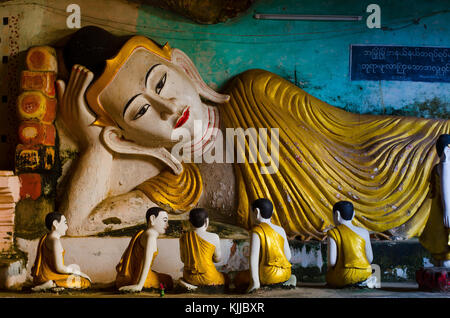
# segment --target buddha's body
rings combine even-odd
[[[260,196],[270,196],[275,205],[274,223],[284,227],[289,236],[298,235],[302,238],[322,238],[332,222],[332,216],[326,208],[343,198],[353,199],[357,212],[355,223],[375,232],[382,232],[401,227],[400,235],[407,237],[418,235],[423,227],[429,210],[426,200],[428,186],[418,181],[431,173],[430,166],[437,158],[427,155],[429,147],[437,136],[450,130],[450,121],[352,114],[322,102],[277,75],[261,70],[247,71],[231,81],[226,90],[230,100],[204,91],[206,84],[199,84],[200,75],[189,77],[195,72],[182,54],[175,50],[171,61],[161,59],[155,54],[140,48],[133,52],[124,63],[117,66],[112,80],[100,91],[97,100],[103,104],[112,119],[103,122],[104,128],[91,125],[103,110],[94,115],[86,105],[72,100],[74,94],[61,94],[62,105],[61,118],[70,135],[79,145],[81,153],[70,180],[61,208],[70,221],[69,235],[90,235],[109,229],[123,228],[141,223],[146,210],[151,206],[179,207],[170,211],[180,215],[199,203],[221,213],[223,219],[249,229],[249,202]],[[272,161],[273,174],[262,168],[266,164],[238,163],[202,163],[178,183],[172,182],[170,188],[162,187],[167,183],[165,178],[157,179],[164,173],[182,176],[185,171],[181,163],[170,156],[170,151],[178,142],[169,136],[177,133],[176,122],[186,114],[185,104],[190,105],[190,118],[182,126],[192,133],[194,119],[202,121],[201,140],[191,139],[190,145],[200,144],[197,154],[206,153],[226,135],[206,127],[215,127],[220,120],[220,130],[227,128],[279,128],[279,151],[266,150]],[[86,88],[92,81],[92,75],[81,67],[81,73],[67,85],[81,87],[80,96],[84,96]],[[193,188],[196,195],[183,203],[184,196],[176,196],[177,191]],[[200,99],[198,91],[202,97],[223,104],[216,107],[209,106]],[[77,113],[79,120],[73,119],[71,108],[85,108]],[[161,63],[146,80],[146,70]],[[167,77],[166,85],[161,89],[161,76],[166,71]],[[113,217],[121,220],[113,225],[103,221]],[[140,107],[151,99],[152,108]],[[250,145],[246,144],[243,149],[235,148],[236,151],[248,151]],[[102,83],[101,78],[92,83]],[[408,166],[419,166],[415,170]],[[130,101],[130,107],[123,108]]]
[[[279,284],[288,281],[291,277],[291,265],[286,257],[284,253],[284,238],[267,223],[262,223],[252,228],[251,233],[258,235],[261,243],[260,255],[260,259],[258,263],[258,273],[261,286]],[[236,288],[241,289],[248,288],[252,281],[251,271],[244,271],[236,275],[235,282]]]
[[[115,284],[118,290],[124,292],[139,292],[143,289],[158,289],[162,287],[170,291],[173,287],[173,282],[171,276],[166,274],[154,272],[152,269],[153,262],[158,254],[157,240],[159,235],[164,234],[168,225],[168,216],[166,211],[158,207],[152,207],[146,211],[147,229],[136,233],[132,238],[128,246],[124,252],[116,268],[117,274]]]
[[[343,287],[360,283],[368,279],[372,274],[371,266],[367,259],[365,251],[365,240],[361,236],[350,229],[345,225],[339,225],[339,226],[329,231],[328,234],[336,243],[338,252],[337,263],[327,271],[326,280],[329,285],[333,287]]]
[[[189,219],[191,224],[195,230],[183,233],[179,239],[180,249],[180,256],[181,260],[184,264],[183,271],[183,276],[181,282],[187,288],[193,290],[200,286],[222,286],[227,285],[227,276],[217,270],[214,264],[222,261],[222,256],[219,235],[207,231],[209,224],[208,212],[202,208],[197,208],[189,211]]]
[[[85,289],[90,287],[91,285],[90,281],[86,278],[79,275],[58,272],[56,264],[55,264],[53,251],[48,247],[47,234],[39,241],[36,260],[32,270],[33,282],[36,285],[42,285],[49,281],[54,281],[54,287],[60,287],[72,289]],[[62,258],[64,258],[64,250],[63,252]]]
[[[235,287],[239,291],[251,292],[263,286],[273,286],[281,283],[287,286],[296,287],[296,277],[291,274],[291,265],[289,261],[291,257],[291,253],[284,229],[272,223],[271,220],[273,213],[273,205],[271,201],[267,199],[256,199],[251,206],[252,211],[251,218],[252,224],[249,262],[250,266],[249,270],[238,272],[234,280]]]
[[[143,246],[141,237],[144,232],[143,230],[135,234],[131,240],[130,243],[116,268],[117,274],[115,285],[118,290],[123,286],[134,285],[138,284],[144,264],[145,246]],[[172,279],[169,275],[153,271],[151,268],[155,259],[158,254],[158,250],[152,254],[152,261],[150,264],[150,268],[144,282],[143,289],[159,289],[161,282],[166,288],[171,289],[173,285]]]
[[[192,285],[197,286],[219,286],[225,284],[225,274],[218,272],[213,262],[214,253],[217,247],[206,239],[208,238],[203,238],[194,231],[191,231],[184,234],[180,237],[180,256],[184,264],[183,273],[183,280]]]
[[[432,255],[437,266],[450,267],[450,234],[449,230],[450,224],[450,135],[443,135],[437,141],[443,149],[437,151],[441,159],[439,164],[434,167],[430,182],[431,191],[429,195],[431,202],[430,214],[424,229],[420,237],[420,242]]]
[[[353,204],[348,201],[339,201],[333,207],[333,212],[334,222],[336,226],[327,232],[328,240],[327,248],[328,256],[328,267],[326,277],[326,281],[329,286],[339,288],[354,285],[363,285],[371,288],[375,286],[375,277],[368,280],[372,275],[371,263],[373,258],[373,254],[371,245],[369,232],[365,229],[355,226],[352,222],[355,215]]]
[[[56,212],[51,212],[46,216],[45,221],[47,227],[50,232],[41,238],[38,245],[35,261],[31,271],[34,285],[32,291],[42,291],[53,288],[84,289],[91,287],[91,281],[89,276],[80,271],[78,264],[65,265],[64,258],[65,251],[62,246],[60,238],[65,235],[68,227],[64,216]]]

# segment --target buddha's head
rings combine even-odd
[[[350,221],[353,219],[354,215],[354,207],[352,203],[348,201],[340,201],[336,203],[335,203],[333,207],[333,214],[334,222],[336,226],[341,224],[345,222],[346,221]]]
[[[116,37],[102,29],[94,27],[86,27],[75,33],[64,48],[64,60],[69,71],[76,64],[80,64],[94,73],[94,79],[86,93],[86,100],[97,118],[94,124],[104,126],[103,138],[106,145],[114,152],[140,155],[146,153],[166,162],[176,172],[181,168],[169,152],[174,145],[180,142],[186,145],[193,145],[199,142],[198,138],[208,138],[208,130],[214,126],[215,117],[214,111],[203,100],[208,100],[218,104],[228,100],[229,96],[216,93],[204,83],[192,62],[182,51],[170,48],[167,44],[162,47],[146,37],[136,36],[125,38]],[[195,139],[194,122],[201,125],[202,134]]]
[[[208,213],[205,209],[201,208],[196,208],[192,210],[191,210],[189,214],[189,220],[190,222],[196,229],[203,228],[206,230],[209,224],[209,220]]]
[[[48,230],[53,232],[57,232],[60,236],[64,236],[66,234],[68,227],[67,222],[65,216],[60,213],[56,212],[51,212],[46,215],[45,220],[45,224]]]
[[[252,223],[260,223],[261,221],[271,219],[271,218],[273,214],[273,204],[269,199],[261,198],[254,201],[253,202],[251,206],[252,211],[251,216],[252,214]]]
[[[156,231],[157,233],[161,235],[165,233],[168,227],[168,214],[164,209],[157,207],[153,207],[149,209],[148,209],[146,213],[147,227],[152,229]]]
[[[442,162],[446,161],[450,161],[450,134],[443,134],[438,137],[436,144],[436,150],[438,155]]]

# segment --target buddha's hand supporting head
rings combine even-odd
[[[85,95],[87,88],[93,80],[93,73],[83,66],[78,65],[74,65],[71,72],[70,78],[66,86],[63,80],[58,80],[56,84],[58,93],[59,111],[58,115],[68,133],[77,143],[79,147],[83,149],[100,142],[99,136],[101,132],[101,127],[91,125],[95,120],[95,116],[89,108],[85,100]]]

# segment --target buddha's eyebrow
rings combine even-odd
[[[145,86],[147,85],[147,81],[150,74],[153,70],[154,68],[162,64],[156,64],[152,66],[147,73],[145,79]]]
[[[123,112],[123,116],[124,118],[127,109],[134,100],[134,99],[140,95],[142,94],[137,94],[131,98],[127,103],[124,108]]]

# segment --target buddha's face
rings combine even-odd
[[[251,223],[252,225],[256,225],[262,222],[263,219],[260,212],[259,208],[255,208],[254,210],[253,208],[250,214],[251,216]]]
[[[155,230],[156,232],[160,234],[164,234],[165,233],[167,228],[168,228],[168,216],[167,212],[163,211],[160,211],[158,215],[155,219],[151,221],[151,228]]]
[[[178,142],[180,134],[174,133],[177,129],[187,129],[191,137],[190,141],[183,137],[183,143],[192,141],[194,137],[194,121],[201,121],[202,132],[206,130],[208,123],[208,108],[202,102],[194,84],[181,68],[144,48],[137,48],[130,56],[120,69],[112,81],[101,93],[99,97],[101,103],[117,124],[122,128],[124,137],[141,145],[152,147],[164,147],[169,148]]]
[[[65,217],[66,216],[61,216],[61,218],[59,222],[56,220],[53,222],[54,230],[55,231],[61,236],[64,236],[66,233],[68,228],[67,221]]]
[[[443,160],[448,161],[450,161],[450,144],[449,144],[445,146],[443,150]]]

